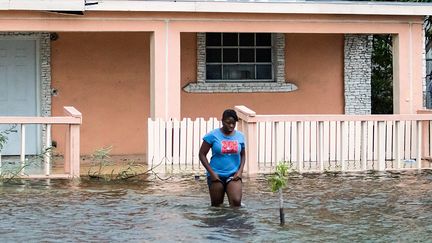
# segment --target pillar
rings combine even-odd
[[[180,93],[181,89],[180,70],[180,32],[170,27],[170,22],[166,20],[151,34],[150,69],[150,98],[151,108],[150,110],[152,119],[159,118],[167,120],[173,118],[180,119]]]
[[[405,31],[393,36],[393,90],[394,114],[415,114],[418,110],[423,108],[423,91],[422,93],[424,75],[422,65],[423,56],[422,55],[423,51],[422,30],[423,32],[422,24],[418,23],[410,23],[407,26]]]

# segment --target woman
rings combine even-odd
[[[209,188],[209,192],[212,206],[218,206],[223,204],[225,192],[227,194],[230,206],[237,207],[241,206],[242,192],[242,174],[245,163],[245,146],[243,133],[234,129],[238,120],[237,114],[234,110],[228,109],[223,112],[222,119],[222,127],[214,130],[205,135],[199,153],[199,157],[201,162],[207,171],[207,181]],[[210,164],[206,156],[211,147],[212,155]]]

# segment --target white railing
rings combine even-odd
[[[20,142],[21,146],[20,151],[20,160],[21,164],[20,171],[20,175],[16,175],[16,177],[32,178],[68,178],[79,177],[80,173],[80,126],[82,122],[82,116],[80,112],[73,107],[64,107],[64,112],[65,116],[61,117],[0,117],[0,124],[13,124],[20,127]],[[39,124],[45,126],[46,136],[45,136],[43,157],[44,163],[44,172],[42,175],[38,174],[26,174],[26,156],[28,156],[26,152],[26,127],[32,124]],[[51,127],[54,125],[67,125],[65,140],[66,148],[65,146],[64,163],[64,173],[58,174],[52,174],[51,169],[51,156],[50,152],[51,144]],[[2,156],[0,152],[0,172],[1,174],[2,162]]]
[[[244,106],[237,106],[236,109],[241,120],[238,127],[246,133],[248,148],[247,152],[249,173],[264,172],[270,170],[280,161],[288,161],[294,169],[300,172],[318,172],[331,171],[402,170],[432,168],[429,159],[432,151],[431,142],[431,126],[432,114],[396,115],[259,115]]]
[[[176,120],[166,121],[159,119],[153,120],[148,118],[148,141],[147,160],[150,167],[158,170],[167,168],[172,169],[175,171],[203,171],[204,169],[201,165],[198,156],[199,149],[204,135],[210,131],[220,126],[220,122],[216,118],[212,118],[206,121],[202,118],[198,118],[193,122],[189,117],[180,121]],[[209,152],[208,157],[210,158],[212,152]]]
[[[302,173],[306,172],[388,170],[403,170],[431,168],[430,158],[432,153],[432,114],[396,115],[368,115],[364,116],[354,115],[259,115],[244,106],[236,106],[240,120],[237,128],[245,133],[247,147],[246,151],[247,157],[246,171],[250,174],[267,172],[271,171],[278,162],[285,161],[291,164],[292,168]],[[181,121],[148,120],[148,159],[150,167],[189,171],[200,171],[204,170],[200,164],[198,154],[202,138],[207,132],[220,126],[220,122],[213,118],[208,121],[199,118],[194,121],[188,118]]]

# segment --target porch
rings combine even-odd
[[[432,114],[421,114],[399,115],[260,115],[245,106],[235,106],[239,119],[237,129],[245,133],[246,145],[246,161],[245,174],[252,175],[272,172],[278,162],[287,162],[293,171],[303,173],[346,172],[385,171],[400,171],[432,169]],[[80,137],[81,113],[72,107],[64,107],[65,117],[0,117],[0,124],[16,124],[19,128],[21,148],[20,158],[21,170],[15,177],[32,178],[71,178],[80,176]],[[164,173],[203,173],[204,169],[199,162],[198,153],[203,137],[206,133],[221,126],[220,122],[215,117],[208,120],[201,118],[194,120],[187,118],[180,121],[174,119],[169,121],[148,119],[148,142],[147,167],[154,171]],[[26,152],[26,128],[27,124],[39,124],[44,126],[46,132],[43,151],[39,156],[43,161],[42,166],[44,174],[29,174],[26,170],[28,159],[34,157]],[[51,127],[55,125],[65,125],[67,129],[64,137],[66,146],[62,173],[53,173],[51,142]],[[0,174],[2,171],[2,157],[0,153]]]
[[[73,107],[64,107],[64,116],[52,117],[0,117],[0,125],[7,125],[10,129],[0,130],[0,179],[21,178],[74,178],[80,176],[80,126],[82,123],[82,114]],[[62,137],[65,145],[65,152],[59,157],[62,168],[56,168],[54,172],[53,160],[54,156],[53,151],[51,132],[54,126],[61,126],[65,127],[65,132]],[[28,141],[30,136],[26,132],[31,125],[41,137],[36,140],[43,140],[43,148],[38,153],[30,152],[25,148],[29,145],[33,145],[32,141]],[[20,148],[19,156],[7,156],[8,160],[4,160],[1,153],[3,148],[8,146],[8,142],[17,142],[12,140],[19,140]],[[30,168],[35,166],[39,168],[38,173],[34,173]],[[11,132],[17,133],[17,136],[11,136]]]
[[[395,114],[414,114],[423,107],[424,76],[423,37],[423,18],[427,11],[420,5],[398,5],[374,3],[376,8],[353,2],[350,9],[341,3],[320,3],[317,9],[315,3],[258,3],[206,2],[202,3],[135,1],[121,1],[105,1],[89,7],[82,2],[82,15],[60,15],[43,8],[18,11],[11,6],[2,8],[0,23],[0,39],[5,43],[28,39],[35,40],[33,45],[42,47],[36,50],[36,57],[32,57],[36,76],[30,84],[37,89],[30,92],[37,94],[31,104],[36,109],[31,115],[50,117],[61,115],[63,106],[74,105],[87,119],[81,130],[81,155],[88,155],[100,148],[111,146],[115,155],[149,155],[149,164],[167,156],[166,145],[149,144],[151,133],[155,132],[147,122],[148,117],[165,121],[178,121],[178,127],[185,126],[187,130],[177,133],[186,141],[196,137],[191,144],[181,143],[176,151],[179,163],[197,162],[196,154],[188,153],[199,147],[201,132],[216,127],[217,121],[210,125],[202,119],[196,124],[191,119],[216,117],[222,109],[239,104],[254,108],[258,114],[336,114],[367,113],[371,75],[357,67],[363,60],[354,60],[358,53],[344,51],[354,38],[367,40],[371,34],[389,34],[393,36],[393,104]],[[298,161],[299,155],[304,162],[317,161],[319,153],[313,150],[317,135],[306,141],[306,150],[311,150],[312,159],[304,152],[296,155],[297,147],[284,148],[298,139],[293,135],[284,140],[283,156],[279,156],[282,150],[268,144],[275,139],[264,134],[279,133],[280,127],[291,133],[320,127],[319,123],[336,134],[328,140],[340,138],[341,122],[351,130],[350,122],[360,123],[364,120],[346,121],[306,121],[276,120],[267,125],[263,120],[257,127],[265,127],[255,133],[267,143],[257,148],[259,161],[266,164],[279,160]],[[206,38],[211,35],[221,37],[237,35],[235,45],[206,45]],[[242,67],[231,72],[212,72],[229,76],[227,81],[218,77],[207,77],[207,65],[226,70]],[[65,147],[62,129],[54,129],[51,136],[62,152]],[[335,146],[329,149],[329,161],[336,161],[341,152]],[[219,53],[234,51],[233,60],[221,60]],[[16,108],[15,104],[6,104],[0,114],[5,115]],[[166,122],[159,125],[168,134],[176,124]],[[18,72],[6,76],[13,77],[4,84],[13,87]],[[150,156],[154,149],[165,150],[164,155]],[[256,44],[259,36],[267,36],[268,43]],[[157,143],[171,143],[163,138],[154,138]],[[7,57],[5,63],[13,66],[15,59]],[[207,52],[220,59],[207,60]],[[345,161],[352,161],[351,154],[347,151]],[[260,74],[256,71],[261,68],[265,70]],[[362,49],[355,45],[351,50]],[[233,9],[229,14],[223,9]],[[22,82],[21,86],[30,86]],[[187,122],[180,122],[185,117]]]
[[[244,106],[235,106],[239,116],[238,129],[244,132],[246,140],[246,173],[250,175],[271,172],[278,162],[287,162],[293,170],[302,173],[345,172],[386,171],[404,171],[409,170],[432,169],[431,157],[432,147],[432,114],[388,115],[260,115]],[[199,161],[198,153],[202,138],[206,133],[221,126],[220,122],[215,117],[208,120],[201,118],[194,120],[186,118],[180,121],[176,120],[165,121],[160,119],[148,120],[148,159],[149,167],[162,171],[179,171],[200,173],[204,170]]]

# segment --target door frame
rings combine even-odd
[[[51,114],[51,96],[46,94],[46,95],[50,100],[47,102],[42,101],[42,81],[42,77],[44,77],[48,80],[45,85],[50,84],[45,89],[49,88],[49,91],[45,90],[45,92],[51,92],[51,72],[49,64],[45,69],[41,66],[42,55],[47,55],[44,57],[50,65],[50,46],[49,33],[35,32],[0,32],[0,41],[7,40],[28,40],[35,41],[35,65],[36,73],[35,71],[36,91],[36,116],[46,116]],[[36,152],[42,152],[43,143],[46,139],[42,138],[47,135],[44,127],[40,127],[39,129],[36,129]],[[42,54],[41,49],[42,49],[41,42],[48,43],[45,47],[44,54]],[[42,115],[42,105],[49,107]],[[42,41],[43,38],[48,38],[48,40]],[[43,102],[49,104],[42,104]]]

